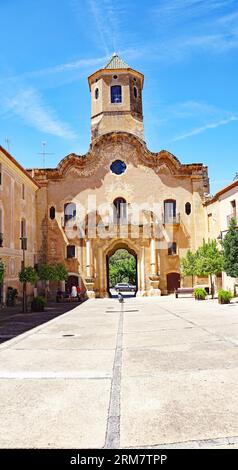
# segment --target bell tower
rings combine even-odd
[[[92,140],[104,134],[115,131],[127,132],[135,135],[144,141],[144,130],[142,108],[142,93],[144,77],[141,73],[130,68],[115,52],[105,67],[92,74],[88,79],[91,95],[91,138]]]

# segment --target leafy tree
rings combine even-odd
[[[33,267],[31,266],[26,266],[19,274],[19,279],[21,283],[26,283],[28,282],[32,284],[33,285],[36,283],[39,278],[37,273]]]
[[[60,281],[67,280],[68,278],[68,273],[63,263],[59,263],[55,265],[53,265],[43,264],[38,267],[38,271],[39,279],[47,282],[45,289],[45,297],[47,297],[48,289],[48,282],[46,281]]]
[[[68,278],[68,273],[66,269],[64,264],[63,263],[59,263],[54,266],[54,280],[61,281],[66,281]]]
[[[135,284],[136,282],[136,260],[134,256],[124,249],[119,249],[109,258],[109,276],[110,282],[114,285],[119,282],[127,282]]]
[[[39,265],[38,270],[38,275],[40,280],[48,281],[53,280],[54,280],[55,275],[55,271],[53,266],[51,265],[45,264],[41,264],[43,265]]]
[[[238,277],[238,235],[237,224],[236,220],[232,217],[229,227],[228,231],[225,236],[222,244],[224,252],[224,270],[228,276],[230,276],[234,278]]]
[[[185,257],[181,260],[181,274],[184,276],[191,276],[192,278],[192,287],[194,284],[194,277],[196,274],[196,254],[195,254],[190,250],[188,250]]]
[[[27,266],[26,268],[25,266],[19,274],[19,279],[20,281],[23,285],[23,312],[27,311],[27,300],[26,289],[27,283],[31,283],[33,285],[36,283],[39,278],[37,273],[35,269],[31,266]]]
[[[45,264],[43,264],[38,266],[38,270],[37,270],[39,277],[39,279],[45,281],[45,298],[47,298],[49,290],[49,281],[51,280],[55,280],[55,270],[53,266],[51,265]]]
[[[216,240],[212,240],[207,242],[203,241],[203,245],[198,249],[195,255],[196,257],[196,274],[200,276],[210,276],[212,298],[214,298],[214,290],[213,275],[219,273],[223,270],[224,264],[224,259],[223,254],[218,248]]]

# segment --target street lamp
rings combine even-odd
[[[23,236],[21,238],[20,236],[21,244],[21,248],[23,251],[22,269],[22,272],[25,268],[25,252],[27,249],[27,238]],[[27,311],[26,298],[26,283],[24,280],[23,285],[23,306],[22,304],[23,309],[23,313],[25,313]]]

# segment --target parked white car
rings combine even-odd
[[[117,283],[115,286],[115,290],[118,292],[122,291],[135,292],[136,288],[137,287],[133,285],[128,283]]]

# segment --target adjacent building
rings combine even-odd
[[[238,180],[235,180],[230,184],[219,191],[209,200],[205,203],[205,207],[207,222],[207,238],[216,239],[220,242],[223,240],[228,230],[231,219],[234,218],[237,223],[237,229],[238,227]],[[232,278],[226,275],[226,273],[222,273],[222,285],[224,289],[234,291],[234,288],[238,288],[238,278]]]
[[[7,293],[9,287],[17,288],[21,296],[21,287],[19,283],[18,274],[21,270],[23,259],[22,238],[27,238],[27,243],[25,253],[25,264],[35,266],[37,251],[36,237],[37,233],[36,220],[36,193],[39,188],[38,184],[30,175],[4,148],[0,146],[0,258],[4,262],[6,270],[3,289],[2,290],[3,301],[5,302]],[[29,293],[33,288],[28,286]]]

